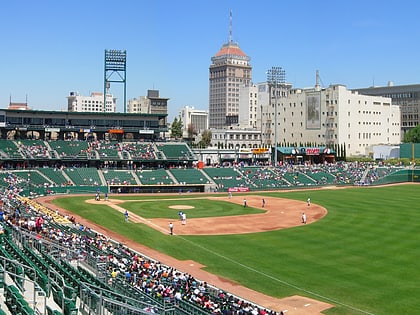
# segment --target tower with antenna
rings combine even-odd
[[[232,30],[232,11],[230,11],[229,20],[229,35],[228,40],[211,59],[212,63],[209,68],[209,128],[222,128],[230,126],[237,126],[239,122],[239,113],[240,107],[239,98],[235,95],[239,95],[240,86],[249,85],[252,81],[252,67],[250,63],[250,57],[243,52],[237,43],[233,41]]]

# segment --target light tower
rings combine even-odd
[[[285,70],[280,67],[273,66],[272,68],[267,71],[267,82],[269,86],[270,90],[270,97],[269,101],[271,105],[272,103],[271,98],[274,97],[274,155],[274,166],[278,165],[277,164],[278,150],[277,152],[278,140],[278,105],[277,100],[279,92],[279,87],[284,87],[285,83]]]
[[[110,82],[123,83],[124,85],[123,99],[124,113],[126,113],[126,55],[127,57],[126,50],[105,50],[104,67],[104,111],[106,111],[106,96],[110,87]]]

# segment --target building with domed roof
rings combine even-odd
[[[252,79],[252,67],[250,64],[250,57],[244,53],[237,43],[232,41],[231,30],[229,39],[211,59],[212,63],[209,68],[209,128],[224,128],[230,126],[237,126],[239,122],[239,118],[240,88],[251,83]]]

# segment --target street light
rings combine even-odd
[[[285,70],[280,67],[273,67],[267,71],[267,82],[270,88],[270,105],[271,103],[271,98],[274,90],[274,126],[275,124],[274,131],[274,166],[278,165],[277,164],[277,157],[278,131],[277,133],[278,125],[277,121],[278,117],[278,105],[277,103],[278,87],[284,86],[285,82]]]

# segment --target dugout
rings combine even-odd
[[[189,185],[109,185],[108,191],[112,194],[123,194],[146,193],[188,193],[205,192],[209,192],[211,188],[210,185],[196,185],[193,184]]]

